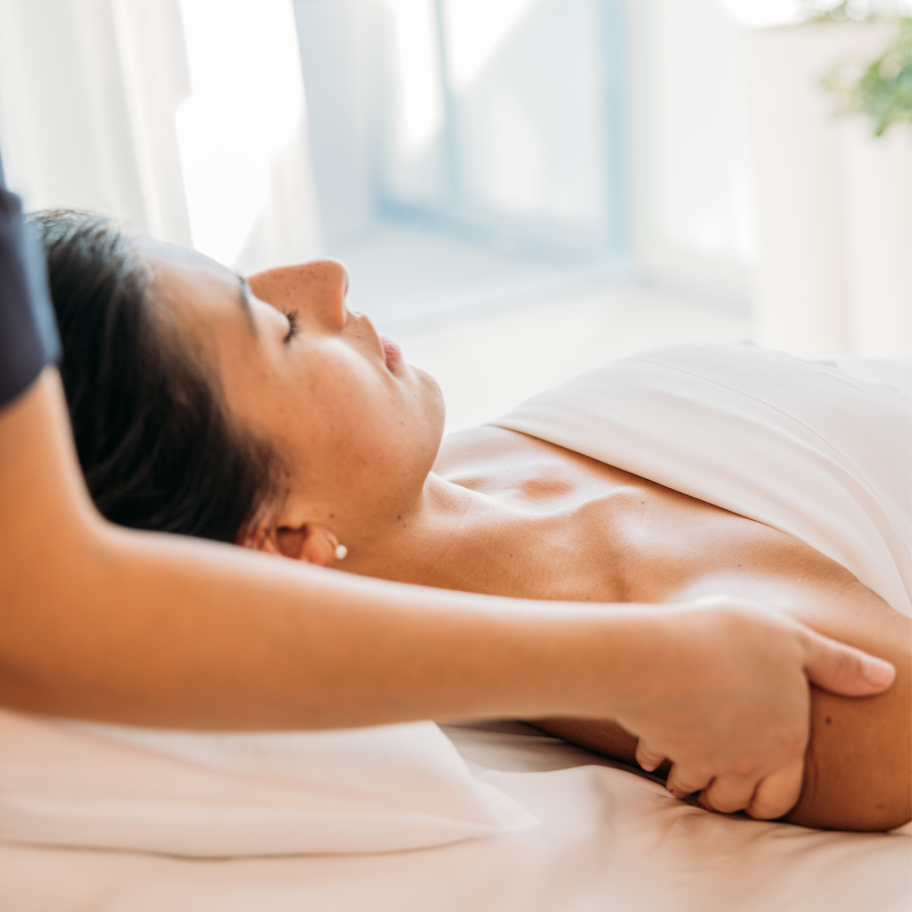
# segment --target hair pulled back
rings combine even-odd
[[[78,454],[90,492],[100,512],[112,522],[139,529],[166,531],[233,543],[257,518],[276,493],[278,475],[275,455],[269,446],[240,430],[230,418],[216,376],[193,357],[154,298],[151,272],[126,234],[107,218],[89,213],[50,211],[31,216],[44,242],[52,297],[62,342],[61,372]]]

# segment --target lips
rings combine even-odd
[[[383,347],[386,366],[390,371],[394,371],[396,367],[400,364],[402,357],[399,347],[392,341],[384,337],[379,337]]]

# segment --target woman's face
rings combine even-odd
[[[279,529],[320,523],[344,541],[365,541],[387,528],[417,503],[438,449],[443,423],[443,403],[436,383],[430,376],[406,363],[393,343],[380,339],[367,317],[347,310],[344,302],[349,280],[342,265],[333,261],[318,261],[258,273],[245,280],[198,253],[143,240],[138,249],[154,270],[157,295],[173,315],[179,332],[216,368],[230,412],[241,425],[272,444],[287,471],[289,498],[270,522]]]

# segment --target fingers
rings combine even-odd
[[[784,815],[796,805],[801,793],[804,763],[802,759],[779,770],[763,779],[759,784],[750,803],[747,807],[747,814],[757,819],[775,819]]]
[[[677,799],[682,799],[696,792],[702,791],[709,785],[713,778],[711,774],[702,774],[694,770],[688,770],[675,763],[670,770],[666,783],[666,787]]]
[[[806,629],[807,638],[806,642],[807,654],[804,671],[813,683],[826,690],[844,696],[867,696],[879,693],[889,688],[895,677],[895,667],[888,662]]]
[[[653,772],[664,762],[666,758],[664,754],[654,750],[648,746],[642,738],[638,741],[635,753],[636,762],[647,772]]]
[[[699,802],[705,809],[722,813],[733,813],[744,810],[751,818],[768,820],[780,818],[795,807],[800,797],[802,785],[803,764],[799,761],[770,775],[757,784],[753,778],[731,777],[721,777],[713,780],[709,786],[700,793]]]
[[[729,776],[716,778],[700,794],[699,802],[705,809],[724,813],[733,813],[747,809],[751,806],[757,784],[755,778]]]

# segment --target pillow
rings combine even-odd
[[[379,852],[425,847],[528,828],[538,822],[522,807],[489,784],[476,780],[450,741],[434,723],[425,722],[357,729],[299,733],[207,733],[135,728],[47,719],[0,710],[0,838],[9,842],[143,851],[200,857]]]

